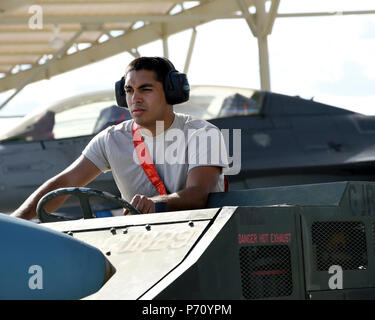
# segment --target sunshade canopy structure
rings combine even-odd
[[[252,33],[258,39],[261,90],[271,90],[271,85],[269,68],[267,36],[271,34],[275,19],[281,17],[325,16],[339,14],[336,12],[322,12],[283,14],[277,12],[281,0],[203,0],[199,1],[147,0],[2,0],[0,4],[0,92],[15,89],[14,93],[0,105],[0,109],[28,84],[72,70],[126,51],[134,56],[138,56],[138,47],[159,39],[163,40],[164,56],[168,57],[168,36],[189,29],[193,30],[186,58],[184,72],[188,70],[196,35],[196,26],[218,19],[245,19]],[[340,14],[367,14],[375,11],[360,11],[340,12]]]

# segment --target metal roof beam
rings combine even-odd
[[[280,2],[280,0],[273,0],[268,14],[268,20],[265,27],[264,32],[266,34],[270,34],[272,33],[272,29],[276,18],[278,9]]]
[[[41,55],[46,54],[54,54],[57,50],[50,47],[48,44],[44,43],[43,45],[39,45],[31,44],[32,45],[20,44],[19,43],[16,45],[9,45],[1,44],[0,49],[0,56],[7,55],[13,55],[11,56],[20,55],[32,55],[37,54]]]
[[[375,10],[361,10],[357,11],[344,11],[324,12],[317,12],[297,13],[281,13],[277,14],[277,17],[284,18],[306,17],[312,17],[333,16],[337,16],[354,15],[375,14]]]
[[[43,24],[60,24],[62,25],[75,23],[82,24],[98,24],[118,22],[135,22],[139,21],[156,22],[175,22],[181,20],[198,21],[220,19],[240,19],[245,18],[254,35],[255,33],[255,24],[253,21],[253,15],[249,13],[246,7],[243,8],[246,8],[243,14],[238,14],[234,12],[224,12],[217,14],[211,13],[188,15],[180,16],[182,15],[109,15],[87,16],[69,16],[53,17],[43,16]],[[280,18],[309,17],[349,15],[354,15],[375,14],[375,10],[366,10],[364,11],[348,11],[326,12],[288,13],[278,13],[274,16]],[[29,17],[3,17],[0,21],[0,25],[24,25],[27,21]],[[242,11],[242,5],[239,4],[245,1],[243,0],[237,0],[237,2]],[[272,7],[277,6],[273,3],[280,2],[273,0],[270,13],[273,11]],[[15,30],[11,32],[18,32]]]
[[[52,58],[36,68],[31,69],[32,73],[29,73],[28,77],[23,80],[15,92],[3,102],[0,106],[0,110],[11,100],[27,85],[32,82],[34,82],[38,75],[42,73],[46,70],[48,75],[48,68],[47,70],[48,65],[54,61],[55,60],[61,57],[61,55],[67,51],[78,37],[80,36],[83,31],[83,29],[82,29],[76,33]]]
[[[246,21],[253,35],[256,36],[258,32],[255,20],[253,15],[249,13],[249,8],[248,4],[246,0],[237,0],[237,3],[239,8],[242,12],[242,14]]]
[[[139,4],[146,3],[161,3],[165,2],[178,4],[186,2],[203,2],[205,1],[189,0],[135,0],[109,0],[105,1],[101,0],[82,0],[68,1],[62,0],[58,1],[44,0],[35,0],[32,2],[39,5],[43,4],[54,5],[62,5],[91,4],[108,4],[115,3],[113,4],[124,3],[135,3]],[[9,2],[13,2],[15,0],[9,0]]]
[[[0,18],[6,12],[8,12],[21,6],[28,5],[26,4],[30,4],[33,2],[30,0],[2,0],[0,3]]]
[[[73,23],[88,24],[98,24],[118,22],[133,22],[144,21],[152,23],[177,22],[181,20],[188,21],[199,22],[203,20],[228,19],[238,19],[244,16],[229,12],[228,13],[223,12],[218,14],[213,13],[195,14],[190,14],[182,15],[184,14],[166,15],[135,15],[131,14],[127,15],[98,15],[88,16],[84,15],[66,16],[51,16],[43,15],[43,24],[69,24]],[[25,24],[29,17],[3,17],[0,22],[0,25],[14,25]]]

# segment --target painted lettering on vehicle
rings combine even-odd
[[[196,232],[187,230],[182,232],[171,231],[149,232],[148,233],[142,232],[137,232],[133,234],[130,233],[125,235],[117,235],[109,238],[103,246],[103,250],[112,252],[113,253],[119,253],[143,251],[155,251],[169,249],[179,249],[190,245],[196,236]]]
[[[255,233],[252,233],[248,234],[238,234],[238,243],[241,244],[246,244],[265,243],[290,243],[291,241],[291,233],[261,233],[263,234]]]

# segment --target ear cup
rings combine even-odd
[[[125,81],[124,77],[122,77],[121,80],[117,81],[115,84],[115,92],[117,104],[118,106],[128,108],[126,100],[126,94],[124,89]]]
[[[167,65],[169,70],[164,80],[164,87],[165,95],[167,103],[173,105],[185,102],[189,99],[190,88],[186,74],[181,73],[177,71],[172,63],[167,59],[163,57],[154,57],[157,59]]]
[[[175,70],[173,70],[168,73],[166,78],[164,82],[164,87],[166,99],[167,103],[173,105],[183,103],[189,99],[190,89],[186,74],[180,73]]]

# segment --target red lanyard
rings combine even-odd
[[[146,145],[143,140],[143,138],[140,132],[139,127],[133,119],[132,130],[132,135],[133,139],[134,147],[136,151],[139,162],[148,178],[158,191],[160,195],[167,195],[166,189],[163,182],[158,174],[155,166],[152,161]]]

